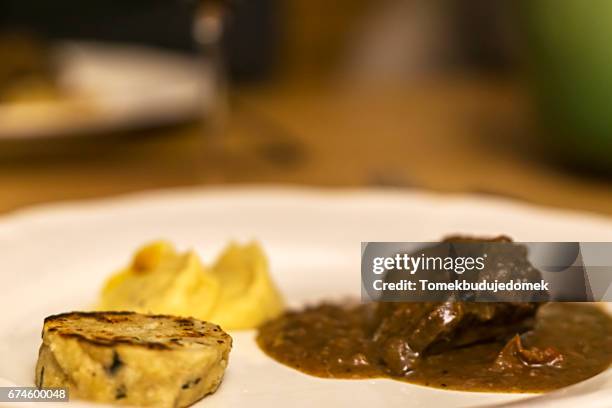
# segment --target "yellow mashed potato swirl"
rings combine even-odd
[[[276,317],[283,312],[284,302],[270,276],[266,257],[257,243],[241,245],[231,242],[211,267],[206,267],[194,251],[178,253],[170,242],[156,241],[142,247],[134,256],[129,266],[111,276],[104,285],[97,309],[106,311],[121,310],[192,317],[218,324],[223,328],[231,330],[255,328],[265,321]]]

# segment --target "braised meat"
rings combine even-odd
[[[477,303],[448,301],[443,303],[381,303],[376,306],[380,323],[374,332],[373,339],[381,353],[381,358],[391,374],[400,375],[410,372],[423,354],[434,354],[446,350],[484,341],[506,338],[517,333],[521,333],[532,327],[533,318],[540,304],[535,303]]]
[[[392,375],[401,375],[410,372],[423,354],[430,354],[479,342],[507,338],[530,329],[536,312],[541,303],[537,302],[512,302],[514,294],[494,294],[507,302],[467,302],[463,300],[477,300],[479,296],[488,296],[474,293],[460,294],[448,292],[444,302],[396,302],[380,303],[376,305],[378,326],[374,330],[373,339],[381,351],[381,358]],[[484,270],[464,274],[463,279],[479,281],[485,279],[489,281],[527,280],[532,281],[541,279],[541,273],[532,266],[527,258],[527,248],[521,245],[512,244],[510,239],[504,236],[486,240],[461,237],[448,237],[440,244],[424,251],[428,255],[440,254],[465,257],[487,254]],[[429,271],[429,276],[436,273],[438,281],[455,279],[454,272],[443,271]],[[533,294],[533,300],[544,300]]]
[[[515,335],[500,352],[493,365],[494,370],[502,371],[515,370],[523,368],[529,368],[546,366],[561,367],[564,359],[563,355],[555,348],[550,346],[545,348],[531,347],[525,347],[519,335]]]

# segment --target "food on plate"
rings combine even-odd
[[[612,319],[605,311],[594,305],[535,302],[474,302],[457,301],[452,292],[444,302],[377,302],[353,305],[322,304],[299,311],[289,311],[280,317],[265,324],[260,328],[257,340],[263,351],[276,360],[306,373],[322,377],[341,378],[363,378],[386,377],[423,385],[453,390],[512,392],[544,392],[582,381],[607,369],[612,362]],[[504,274],[515,278],[539,276],[539,272],[527,261],[525,248],[517,244],[503,247],[507,252],[487,251],[492,260],[482,272],[491,279]],[[453,242],[468,238],[452,237]],[[509,242],[507,238],[501,237],[497,241]],[[490,240],[482,240],[484,246]]]
[[[146,313],[163,313],[180,316],[191,316],[204,320],[209,316],[218,298],[219,290],[219,282],[204,266],[195,252],[191,251],[181,254],[177,253],[173,246],[166,242],[161,241],[149,244],[137,251],[128,267],[111,276],[107,281],[103,289],[97,310],[128,310]],[[214,322],[226,328],[221,322]]]
[[[162,315],[146,315],[129,312],[72,312],[47,317],[44,322],[41,345],[35,374],[37,387],[69,387],[70,396],[97,401],[133,405],[165,407],[185,407],[216,391],[222,380],[232,345],[232,338],[217,325],[194,319]]]
[[[247,329],[256,327],[264,322],[281,314],[284,308],[283,300],[270,275],[267,260],[260,246],[256,243],[241,245],[231,243],[223,252],[212,266],[206,267],[194,251],[178,253],[170,243],[163,241],[158,241],[149,244],[137,251],[129,265],[109,278],[103,289],[97,310],[129,310],[146,313],[162,313],[183,316],[191,316],[221,325],[225,329]]]
[[[376,328],[372,335],[373,343],[381,350],[380,357],[391,375],[404,375],[415,368],[424,355],[441,352],[488,340],[500,338],[523,332],[531,328],[533,317],[539,306],[538,304],[520,303],[476,303],[447,301],[442,303],[426,302],[415,303],[393,302],[376,304]]]
[[[401,357],[408,348],[408,342],[387,343],[384,349],[372,339],[379,321],[375,319],[377,305],[372,304],[349,307],[340,305],[324,304],[299,311],[292,311],[264,325],[258,334],[258,344],[271,357],[284,364],[315,376],[334,378],[367,378],[388,377],[417,384],[446,389],[495,392],[544,392],[570,385],[591,377],[607,369],[612,362],[612,320],[606,312],[597,306],[585,304],[550,303],[541,307],[536,315],[534,327],[517,338],[516,334],[508,340],[503,337],[459,347],[449,347],[443,350],[427,350],[416,360],[406,359],[412,368],[404,373]]]
[[[246,329],[256,327],[265,322],[280,315],[284,309],[284,302],[269,273],[268,262],[259,244],[253,243],[243,246],[232,243],[224,250],[210,270],[212,274],[219,283],[218,299],[208,319],[230,329]]]

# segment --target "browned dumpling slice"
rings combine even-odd
[[[69,387],[71,399],[75,397],[92,400],[132,405],[164,407],[183,407],[188,406],[216,390],[222,381],[232,344],[232,338],[217,325],[190,318],[185,318],[163,315],[147,315],[129,312],[73,312],[49,317],[45,319],[38,362],[36,368],[36,383],[38,387]]]

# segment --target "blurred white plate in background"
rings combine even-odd
[[[0,217],[0,258],[2,262],[2,295],[0,299],[0,384],[32,385],[42,323],[45,316],[61,312],[88,308],[95,300],[105,278],[128,261],[134,250],[146,241],[162,237],[172,240],[181,249],[194,248],[209,262],[230,239],[244,240],[259,239],[270,258],[272,274],[291,306],[360,294],[360,241],[418,241],[435,240],[452,233],[487,235],[503,233],[524,241],[612,241],[612,220],[591,215],[534,207],[507,201],[487,198],[379,191],[335,191],[260,187],[256,188],[186,190],[142,194],[120,198],[36,207]],[[232,333],[235,343],[226,377],[220,389],[196,405],[209,408],[246,406],[253,407],[289,406],[294,407],[469,407],[520,401],[530,406],[598,408],[612,406],[612,380],[610,370],[576,386],[531,400],[529,395],[520,395],[445,391],[388,380],[336,380],[313,378],[277,363],[263,354],[254,343],[254,331]],[[95,406],[81,401],[74,406]]]
[[[0,140],[6,140],[89,134],[153,126],[172,124],[200,117],[209,109],[213,100],[214,80],[211,65],[195,57],[152,48],[104,43],[82,42],[66,42],[53,47],[52,55],[59,67],[58,82],[62,92],[66,97],[15,103],[0,103]]]

